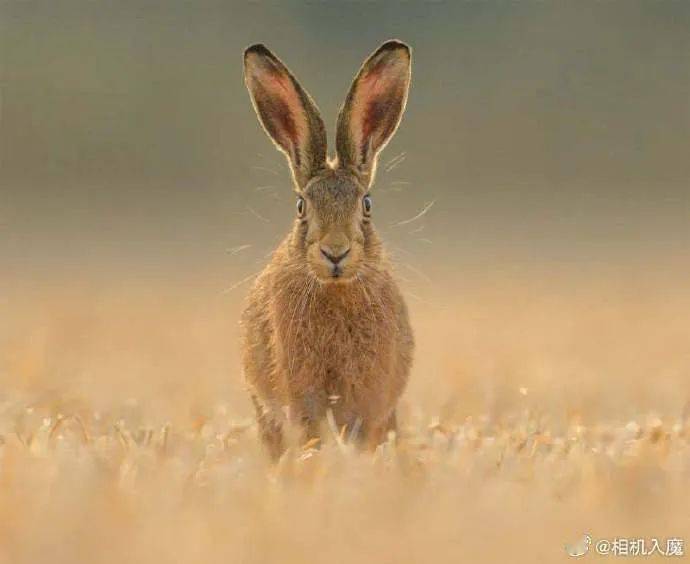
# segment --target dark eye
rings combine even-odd
[[[364,196],[363,201],[363,205],[364,215],[368,217],[371,213],[372,205],[372,201],[371,197],[367,195],[368,196]]]
[[[300,196],[297,200],[296,208],[297,210],[298,217],[303,217],[305,213],[306,209],[306,204],[305,200],[301,197]]]

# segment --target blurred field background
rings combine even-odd
[[[564,547],[589,532],[594,538],[690,537],[690,159],[690,71],[690,5],[680,2],[262,3],[36,2],[0,1],[0,563],[221,562],[566,562]],[[418,343],[414,371],[401,408],[401,441],[370,456],[358,456],[334,434],[321,451],[295,448],[277,468],[269,467],[260,452],[239,368],[237,322],[247,287],[293,219],[288,170],[257,124],[241,81],[241,50],[262,40],[284,59],[317,101],[329,126],[361,60],[389,36],[406,40],[414,46],[413,88],[403,125],[383,156],[375,191],[375,220],[386,242],[408,300]]]

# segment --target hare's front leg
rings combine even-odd
[[[327,401],[327,397],[324,391],[315,389],[311,389],[306,391],[300,390],[295,390],[290,394],[291,398],[290,403],[290,415],[291,421],[299,427],[301,435],[300,438],[300,445],[303,445],[313,440],[321,438],[321,424],[326,415]]]
[[[277,461],[285,450],[282,425],[282,414],[264,405],[258,400],[256,396],[252,395],[252,401],[255,407],[258,427],[260,437],[272,460]]]
[[[397,433],[397,424],[395,411],[381,420],[377,420],[370,417],[366,417],[362,415],[358,415],[354,412],[335,409],[335,415],[340,429],[344,429],[344,436],[350,441],[357,445],[360,449],[373,451],[380,444],[387,440],[389,432]]]
[[[397,439],[397,422],[396,411],[394,410],[389,416],[381,421],[363,425],[360,437],[360,447],[373,451],[381,444],[387,441],[390,432],[395,433]]]

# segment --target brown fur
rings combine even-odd
[[[245,78],[262,125],[290,161],[298,195],[306,207],[253,286],[242,319],[244,329],[243,360],[245,374],[257,412],[261,436],[274,458],[284,450],[282,430],[286,410],[290,420],[302,427],[304,440],[318,437],[322,420],[330,408],[339,427],[344,425],[366,445],[373,447],[385,439],[388,430],[395,430],[395,407],[408,379],[414,344],[405,304],[393,277],[379,239],[362,202],[368,194],[378,154],[396,129],[404,109],[409,81],[409,47],[391,40],[370,56],[355,80],[338,120],[338,161],[326,163],[326,139],[316,107],[282,63],[263,46],[250,47],[245,55]],[[323,256],[345,256],[337,266]],[[293,85],[287,89],[275,85]]]

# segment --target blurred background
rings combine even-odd
[[[681,414],[690,396],[690,294],[688,287],[690,236],[690,4],[681,1],[328,3],[324,2],[6,2],[0,3],[0,377],[3,393],[111,405],[142,402],[153,419],[184,417],[224,401],[238,414],[249,414],[237,359],[237,318],[252,279],[292,222],[294,206],[286,163],[260,129],[242,83],[241,51],[251,43],[264,42],[286,62],[320,106],[332,138],[336,112],[360,63],[380,42],[395,36],[413,46],[413,85],[403,124],[383,155],[375,188],[375,220],[391,252],[411,308],[419,345],[408,403],[459,417],[528,405],[566,417],[593,413],[625,418],[640,409]]]
[[[569,560],[563,549],[582,538],[684,537],[687,551],[690,456],[690,3],[679,0],[391,2],[0,1],[0,564],[219,562],[346,562],[553,562]],[[374,218],[391,255],[410,309],[417,342],[415,365],[398,417],[404,440],[369,457],[354,456],[331,439],[319,452],[299,450],[276,468],[265,466],[240,372],[238,319],[248,288],[295,217],[287,164],[260,128],[243,85],[241,55],[247,45],[263,41],[285,61],[316,100],[332,135],[336,114],[359,64],[382,42],[394,36],[413,46],[413,82],[406,114],[397,135],[383,153],[373,194]]]

